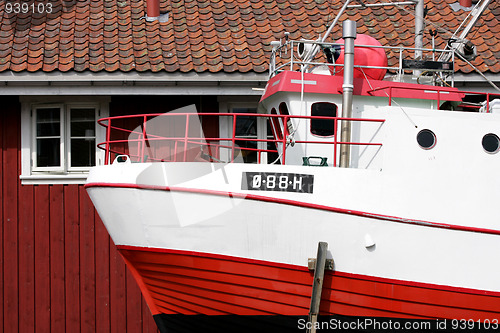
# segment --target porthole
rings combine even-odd
[[[497,153],[500,149],[500,140],[498,136],[492,133],[491,133],[484,135],[484,136],[482,140],[482,145],[484,150],[489,153]]]
[[[417,141],[420,147],[424,149],[429,149],[433,148],[436,144],[436,137],[434,133],[430,130],[426,129],[420,131],[417,135]]]

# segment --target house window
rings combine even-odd
[[[273,142],[274,138],[271,125],[270,120],[265,117],[256,117],[251,115],[257,113],[258,99],[254,97],[240,96],[237,102],[235,98],[225,97],[218,98],[220,113],[235,113],[244,114],[237,117],[235,131],[236,143],[241,149],[242,162],[247,163],[271,163],[277,158],[277,154],[274,152],[276,148]],[[221,137],[231,137],[233,132],[232,123],[232,117],[221,117],[219,125],[219,132]],[[228,161],[230,158],[231,149],[226,149],[221,151],[221,160]],[[223,142],[220,145],[231,146],[231,141]],[[265,152],[258,154],[256,150],[270,150],[273,152]],[[265,140],[270,140],[270,142],[265,142]],[[249,116],[243,115],[248,113]]]
[[[236,122],[235,136],[237,140],[239,138],[243,140],[238,140],[235,142],[243,148],[243,161],[246,163],[259,163],[259,157],[256,149],[273,151],[277,148],[273,142],[256,141],[259,140],[274,140],[271,124],[269,119],[263,117],[247,116],[238,116]],[[277,153],[273,152],[268,152],[260,156],[260,162],[265,163],[274,161],[277,157]],[[246,113],[253,114],[257,113],[257,108],[232,107],[231,112],[234,113]],[[265,154],[266,160],[261,160]]]
[[[84,183],[91,167],[102,163],[104,156],[103,151],[97,148],[97,143],[104,141],[105,130],[96,123],[98,119],[107,116],[108,103],[87,102],[48,103],[22,103],[22,168],[21,179],[24,184],[51,183]]]
[[[242,139],[235,142],[242,148],[242,155],[244,163],[257,163],[257,152],[255,151],[257,148],[257,141],[255,141],[257,138],[257,118],[253,116],[243,116],[239,115],[236,120],[236,124],[235,135],[236,139]],[[233,113],[240,113],[238,114],[250,113],[248,114],[256,113],[256,108],[240,107],[233,107],[231,111]]]
[[[96,120],[97,110],[93,108],[71,108],[69,114],[69,136],[70,148],[68,152],[69,154],[69,169],[76,168],[85,168],[96,165],[96,155],[95,151],[96,143],[95,137],[96,125]]]
[[[61,165],[61,154],[63,125],[61,119],[62,113],[60,108],[40,108],[35,110],[36,114],[34,118],[36,123],[35,126],[35,145],[33,152],[34,164],[35,168],[59,168]]]

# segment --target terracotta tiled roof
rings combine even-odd
[[[339,0],[221,0],[160,0],[161,12],[169,13],[168,22],[145,22],[145,0],[83,0],[64,1],[58,0],[53,2],[52,13],[7,13],[5,4],[0,9],[0,71],[29,72],[75,71],[140,72],[252,72],[261,73],[266,71],[270,50],[270,42],[283,37],[284,31],[288,31],[291,38],[302,38],[315,39],[326,30],[327,24],[332,21],[342,4]],[[405,9],[392,7],[380,9],[349,10],[340,20],[351,19],[358,21],[358,33],[366,33],[378,39],[384,45],[413,45],[413,17]],[[500,73],[500,8],[498,2],[493,1],[469,36],[478,47],[479,57],[473,62],[482,72]],[[461,9],[455,12],[450,5],[459,0],[425,0],[428,10],[427,29],[432,26],[440,31],[436,41],[438,46],[444,46],[442,36],[448,38],[468,12]],[[332,33],[333,38],[340,38],[340,24]],[[430,46],[430,37],[426,30],[424,44]],[[467,73],[473,70],[465,66],[461,71]]]

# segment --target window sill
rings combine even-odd
[[[20,175],[21,184],[24,185],[52,184],[85,184],[89,173],[82,173],[80,174],[65,174],[55,175],[47,174],[25,175]]]

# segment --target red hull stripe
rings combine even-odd
[[[471,232],[500,235],[500,230],[462,226],[425,221],[379,214],[333,207],[287,199],[270,197],[252,194],[220,191],[179,187],[149,185],[122,183],[87,183],[84,188],[101,187],[124,188],[147,190],[155,190],[177,192],[195,193],[238,198],[243,199],[269,202],[290,205],[334,212],[344,214],[366,217],[381,220],[400,223],[411,224],[428,227],[439,228],[450,230],[464,231]]]
[[[304,267],[214,254],[206,254],[187,251],[117,246],[131,268],[154,315],[159,313],[168,314],[243,315],[247,316],[274,315],[303,316],[308,314],[313,274]],[[322,315],[335,315],[424,319],[437,318],[458,319],[491,320],[500,318],[500,293],[379,278],[339,272],[326,272],[320,310]]]

